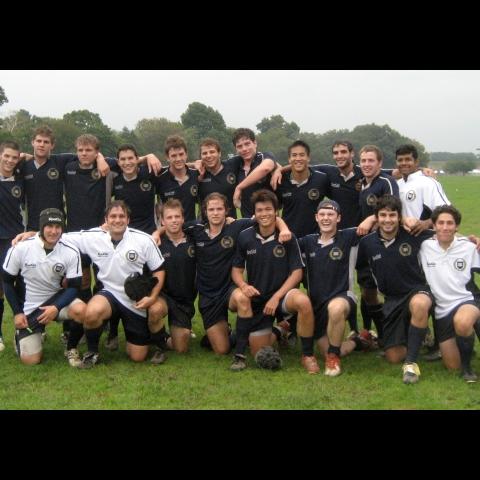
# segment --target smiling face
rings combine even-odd
[[[127,213],[123,208],[119,206],[114,206],[109,212],[105,218],[105,222],[107,223],[108,229],[112,238],[121,238],[126,230],[129,223],[129,217]]]
[[[391,238],[396,235],[399,229],[400,221],[399,213],[395,210],[385,208],[379,210],[377,216],[378,227],[380,232],[382,236]]]
[[[456,222],[452,214],[448,213],[441,213],[438,217],[434,224],[434,228],[436,232],[436,237],[440,243],[451,243],[458,229]]]
[[[397,167],[399,171],[402,176],[406,177],[411,174],[418,170],[419,164],[419,160],[414,158],[410,152],[409,154],[397,155],[396,160]]]
[[[20,153],[18,150],[13,149],[9,147],[5,147],[0,155],[0,173],[5,177],[9,177],[13,176],[16,167],[19,161],[19,157]]]
[[[337,167],[341,169],[348,169],[353,166],[354,150],[350,151],[346,145],[338,144],[333,146],[332,152],[333,158],[336,163]]]
[[[360,154],[360,165],[363,175],[367,180],[371,180],[377,176],[378,176],[381,170],[382,166],[382,162],[378,158],[376,152],[372,151],[367,151]]]
[[[166,232],[171,235],[177,235],[182,229],[184,222],[184,217],[181,208],[170,208],[166,207],[168,208],[164,208],[162,216],[162,225],[166,227]]]
[[[136,174],[138,169],[139,160],[137,156],[133,150],[127,149],[128,150],[123,150],[118,153],[118,157],[117,162],[122,172],[126,176],[132,176]]]
[[[48,249],[51,248],[57,243],[61,236],[63,232],[62,226],[56,223],[50,223],[45,225],[42,232],[42,236]]]
[[[316,214],[316,220],[318,224],[320,232],[323,234],[335,234],[337,230],[337,226],[341,219],[341,216],[335,210],[328,208],[320,208]]]
[[[202,145],[200,149],[200,156],[203,163],[205,167],[209,170],[215,170],[219,165],[221,161],[221,155],[220,151],[218,151],[216,146],[212,144],[213,145]]]
[[[288,160],[290,165],[291,165],[292,171],[299,174],[305,172],[309,166],[310,158],[305,147],[301,146],[296,146],[291,148]]]
[[[270,228],[274,226],[276,222],[276,211],[274,206],[272,202],[268,201],[264,201],[262,202],[256,202],[254,208],[255,206],[255,218],[257,222],[260,227],[266,229]]]
[[[186,168],[187,157],[187,153],[184,148],[169,148],[167,159],[170,165],[171,172],[184,172]]]

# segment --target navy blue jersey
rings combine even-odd
[[[361,189],[361,180],[363,176],[360,167],[354,164],[353,175],[347,180],[343,177],[339,168],[334,165],[316,165],[311,168],[326,174],[329,182],[329,192],[327,196],[331,199],[336,201],[340,205],[341,211],[341,220],[338,228],[341,229],[349,228],[358,226],[361,221],[361,212],[359,204],[359,193]]]
[[[189,225],[184,225],[184,232],[192,236],[195,242],[195,250],[197,261],[197,281],[198,291],[203,295],[210,298],[215,298],[224,294],[233,283],[231,276],[232,261],[234,256],[238,237],[241,231],[253,225],[255,221],[248,219],[239,219],[228,225],[225,224],[221,232],[212,239],[207,235],[205,224],[201,223],[193,223]]]
[[[252,226],[239,234],[236,253],[231,266],[241,268],[246,268],[248,284],[254,286],[260,293],[258,299],[260,303],[267,302],[275,292],[279,290],[293,271],[304,267],[299,246],[296,238],[293,234],[290,242],[280,243],[278,239],[279,231],[275,230],[274,234],[267,239],[263,239],[259,233],[258,226]]]
[[[83,229],[88,229],[100,226],[104,223],[105,211],[107,203],[107,189],[106,187],[107,177],[102,177],[97,168],[96,162],[88,169],[81,168],[78,161],[68,162],[65,168],[65,190],[67,231],[79,231]],[[106,158],[106,160],[112,170],[115,170],[117,163],[115,159],[110,158]]]
[[[64,212],[64,204],[63,199],[64,187],[63,183],[64,179],[64,169],[66,164],[77,157],[73,154],[52,154],[43,165],[37,169],[34,160],[24,162],[21,168],[21,174],[25,181],[25,193],[28,218],[27,226],[27,230],[39,230],[39,216],[41,211],[47,208],[56,208]]]
[[[155,179],[156,191],[163,203],[164,203],[171,198],[178,199],[182,204],[184,211],[184,216],[185,220],[190,221],[196,218],[195,206],[197,201],[198,187],[198,171],[194,169],[188,169],[188,180],[180,185],[168,168],[164,168],[160,175]]]
[[[399,188],[395,179],[387,174],[381,173],[376,177],[374,178],[370,185],[366,188],[366,182],[364,178],[362,181],[362,190],[359,197],[359,202],[361,210],[361,219],[363,220],[374,214],[374,209],[379,198],[385,194],[389,194],[399,198]]]
[[[369,266],[373,274],[379,290],[385,297],[406,295],[414,290],[425,287],[426,283],[418,255],[422,242],[427,239],[432,237],[434,233],[432,230],[426,230],[417,237],[411,235],[401,227],[395,239],[388,241],[381,238],[378,231],[373,232],[362,238],[359,244],[357,263],[358,270]]]
[[[24,200],[24,181],[20,178],[16,178],[13,180],[0,180],[0,239],[9,239],[13,238],[18,234],[24,231],[24,226],[22,214],[22,208]]]
[[[226,215],[237,219],[236,209],[233,205],[233,196],[237,183],[238,165],[238,161],[232,158],[222,162],[223,168],[215,175],[207,171],[206,172],[202,180],[199,180],[198,189],[198,194],[200,205],[202,205],[205,198],[211,193],[217,192],[225,196],[228,200],[229,210]]]
[[[161,244],[159,248],[165,261],[163,266],[166,272],[165,283],[162,290],[172,298],[180,303],[190,303],[194,301],[197,295],[196,280],[196,263],[194,242],[187,236],[185,241],[175,245],[166,234],[161,237]]]
[[[243,218],[251,218],[254,214],[254,210],[250,200],[253,193],[261,189],[266,189],[271,190],[270,184],[271,174],[268,174],[267,176],[242,191],[241,198],[241,213]],[[251,164],[251,167],[247,175],[245,175],[244,162],[241,156],[237,155],[230,160],[237,166],[237,184],[241,183],[265,158],[272,159],[275,163],[275,158],[271,152],[257,152]]]
[[[136,178],[131,180],[126,180],[121,173],[113,180],[113,194],[116,200],[124,200],[131,210],[129,227],[137,229],[149,234],[152,234],[156,229],[154,212],[155,204],[155,190],[154,186],[155,180],[153,173],[148,173],[148,166],[140,165]]]
[[[280,203],[283,208],[282,217],[287,224],[290,230],[299,238],[312,233],[318,232],[318,225],[315,218],[318,205],[328,193],[328,179],[326,174],[319,172],[310,170],[310,174],[305,184],[299,185],[292,183],[291,173],[283,176],[281,184],[277,188],[276,193]]]
[[[343,230],[338,230],[335,236],[331,239],[331,243],[323,245],[319,243],[320,234],[312,234],[298,240],[306,268],[306,286],[314,309],[320,308],[323,304],[341,293],[350,292],[353,297],[353,285],[356,254],[356,247],[360,239],[356,233],[356,227]]]

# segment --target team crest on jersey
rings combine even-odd
[[[377,199],[376,195],[372,194],[371,194],[367,196],[366,201],[367,205],[371,207],[375,207],[377,203]]]
[[[198,185],[192,185],[190,189],[190,192],[192,196],[196,197],[198,193]]]
[[[20,198],[22,193],[22,191],[20,187],[19,186],[15,186],[11,189],[11,193],[14,198]]]
[[[58,274],[62,273],[65,269],[65,267],[64,265],[60,263],[56,263],[52,268],[53,272]]]
[[[402,243],[399,248],[399,253],[403,256],[410,256],[412,252],[412,249],[410,244],[406,243]]]
[[[459,258],[454,261],[454,267],[457,271],[461,271],[465,270],[466,266],[466,261],[463,259]]]
[[[138,254],[137,252],[133,250],[130,250],[126,252],[126,256],[127,260],[131,262],[135,262],[138,258]]]
[[[194,258],[195,256],[195,249],[193,245],[189,245],[187,249],[187,253],[190,258]]]
[[[149,191],[152,189],[152,185],[150,181],[148,180],[143,180],[140,184],[140,189],[145,192]]]
[[[411,190],[406,193],[406,200],[410,201],[414,201],[416,199],[416,195],[415,191]]]
[[[307,195],[310,200],[318,200],[320,196],[320,193],[318,189],[314,188],[309,190]]]
[[[49,179],[54,180],[55,180],[59,178],[59,171],[55,168],[51,168],[47,171],[47,175]]]
[[[343,256],[343,252],[340,248],[336,247],[333,247],[329,253],[329,257],[333,260],[341,260]]]
[[[96,168],[94,168],[91,173],[91,175],[92,179],[96,180],[100,179],[101,175],[98,169]]]
[[[274,247],[273,251],[273,255],[278,258],[280,258],[284,257],[286,253],[285,249],[283,245],[278,245]]]
[[[230,236],[226,236],[222,238],[220,243],[223,248],[229,248],[233,247],[234,243],[234,241],[232,237]]]
[[[232,185],[234,185],[236,182],[236,177],[234,173],[228,173],[226,177],[227,182]]]

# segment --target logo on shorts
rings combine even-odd
[[[193,245],[189,245],[187,249],[187,254],[190,258],[194,258],[195,256],[195,247]]]
[[[454,267],[457,271],[461,271],[465,270],[466,266],[466,261],[463,259],[456,259],[454,262]]]
[[[283,245],[278,245],[274,247],[273,251],[273,255],[278,258],[280,258],[284,257],[286,253],[285,249]]]
[[[152,189],[152,185],[150,181],[148,180],[143,180],[140,184],[140,189],[145,192],[149,191]]]
[[[320,193],[318,189],[314,188],[309,190],[307,195],[310,200],[318,200],[320,196]]]
[[[49,179],[54,180],[55,180],[59,178],[59,171],[55,168],[51,168],[47,171],[47,175]]]
[[[96,180],[100,179],[101,175],[98,169],[96,168],[94,168],[91,173],[91,175],[92,179]]]
[[[12,196],[16,198],[20,198],[22,193],[22,191],[20,187],[18,186],[14,186],[11,190],[11,192]]]
[[[65,270],[65,266],[64,265],[60,263],[56,263],[52,268],[53,272],[58,274],[63,272]]]
[[[332,248],[329,254],[329,257],[333,260],[341,260],[343,256],[343,252],[340,248],[336,247]]]
[[[414,201],[416,199],[416,195],[415,191],[411,190],[406,193],[406,200],[410,201]]]
[[[131,262],[135,262],[138,258],[138,254],[137,252],[133,250],[130,250],[126,252],[126,256],[127,260]]]
[[[220,243],[223,248],[229,248],[233,247],[234,243],[234,242],[233,238],[229,236],[226,236],[222,238]]]
[[[236,175],[233,173],[228,173],[226,177],[227,182],[232,185],[234,185],[236,182]]]
[[[366,201],[367,205],[371,207],[375,207],[377,203],[377,199],[376,195],[372,194],[371,194],[367,196]]]
[[[402,243],[399,248],[399,253],[403,256],[410,256],[412,252],[412,249],[410,244],[406,243]]]
[[[192,196],[196,197],[198,193],[198,186],[196,185],[192,185],[190,189],[190,192]]]

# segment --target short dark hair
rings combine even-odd
[[[55,142],[55,138],[53,132],[53,130],[49,127],[45,125],[43,126],[38,127],[34,130],[32,140],[35,140],[36,136],[41,135],[39,136],[44,136],[50,138],[51,143],[54,144]]]
[[[206,138],[202,140],[199,146],[199,153],[201,152],[201,148],[205,146],[209,146],[211,145],[215,146],[216,150],[220,153],[221,152],[221,148],[220,144],[216,139],[210,138]]]
[[[135,146],[132,144],[123,144],[118,147],[116,155],[117,159],[119,158],[121,152],[129,150],[133,151],[136,157],[138,158],[138,156],[139,156]]]
[[[120,208],[125,212],[129,219],[131,215],[131,211],[128,205],[122,200],[114,200],[106,207],[105,212],[105,217],[109,217],[108,216],[112,209],[119,207]]]
[[[235,146],[238,141],[242,138],[245,137],[249,139],[253,142],[255,141],[255,134],[251,129],[247,128],[239,128],[234,131],[232,138],[233,145]]]
[[[397,211],[400,218],[402,215],[402,204],[399,198],[389,194],[385,194],[378,199],[375,207],[374,208],[374,215],[378,218],[379,211],[383,209],[387,209],[393,211]]]
[[[180,209],[183,217],[184,215],[184,209],[181,202],[177,199],[173,198],[169,198],[165,203],[157,204],[157,212],[159,217],[163,219],[164,211],[167,209]]]
[[[274,207],[275,211],[277,211],[279,206],[277,197],[271,190],[262,189],[253,193],[251,197],[251,202],[254,209],[256,204],[260,202],[271,202]]]
[[[310,147],[305,141],[301,140],[297,140],[291,144],[288,148],[288,156],[290,156],[291,150],[296,147],[303,147],[306,151],[308,156],[310,156]]]
[[[354,150],[353,144],[350,141],[344,140],[335,140],[332,145],[332,153],[335,146],[340,145],[346,146],[350,153],[351,152]]]
[[[414,145],[410,144],[405,144],[398,147],[395,152],[395,156],[412,154],[412,156],[416,161],[418,158],[418,153],[417,149]]]
[[[375,145],[366,145],[361,148],[359,152],[360,157],[362,153],[369,152],[374,152],[376,155],[379,162],[383,162],[383,153],[381,149],[377,146]]]
[[[9,148],[16,151],[20,152],[20,148],[17,142],[13,141],[5,141],[0,144],[0,155],[5,149]]]
[[[188,151],[187,146],[185,140],[179,135],[171,135],[166,138],[164,145],[164,150],[166,155],[168,156],[171,149],[178,149],[183,148],[187,154]]]
[[[226,196],[220,193],[216,192],[212,192],[206,196],[202,203],[202,215],[204,219],[207,219],[206,213],[207,209],[208,202],[215,199],[220,200],[224,203],[225,209],[228,213],[229,207],[228,200]]]
[[[434,209],[431,215],[431,219],[434,225],[437,222],[438,218],[442,213],[446,213],[452,215],[457,226],[461,223],[462,216],[459,210],[453,206],[451,205],[441,205],[443,206],[439,206]]]

